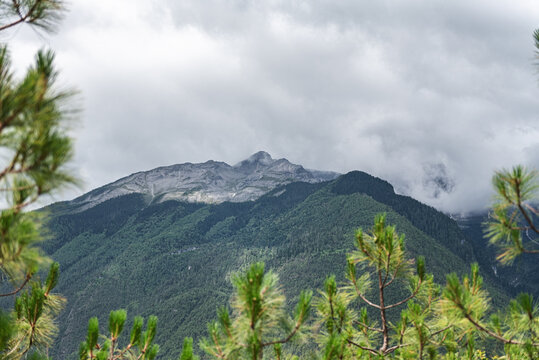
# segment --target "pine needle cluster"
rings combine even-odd
[[[145,330],[143,332],[144,319],[139,316],[135,316],[128,344],[123,347],[119,345],[119,339],[122,334],[127,316],[127,312],[123,309],[110,312],[108,325],[109,335],[100,334],[98,318],[94,317],[89,320],[87,337],[85,341],[81,343],[79,350],[79,359],[84,360],[118,360],[129,359],[152,360],[156,357],[159,351],[159,346],[153,343],[156,334],[157,322],[157,317],[153,316],[149,317]]]

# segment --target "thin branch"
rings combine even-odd
[[[27,201],[13,206],[11,208],[15,213],[19,213],[22,209],[34,203],[38,200],[38,196],[34,196],[34,197]]]
[[[126,348],[121,351],[120,352],[114,359],[122,359],[124,357],[125,353],[129,351],[131,348],[133,344],[131,344],[131,343],[127,345]]]
[[[29,185],[17,187],[12,187],[0,188],[0,192],[13,192],[20,191],[29,190],[33,188],[38,187],[34,184]]]
[[[386,310],[384,296],[384,289],[382,281],[381,271],[378,269],[379,292],[380,306],[380,313],[382,329],[382,333],[383,341],[382,346],[379,350],[383,353],[387,348],[389,343],[388,324],[386,316]]]
[[[19,347],[22,343],[25,338],[24,336],[22,337],[20,337],[20,338],[16,344],[12,347],[10,351],[4,354],[1,354],[5,357],[3,358],[8,358],[8,356],[14,353]]]
[[[302,314],[296,323],[296,324],[292,332],[284,339],[269,342],[265,343],[262,343],[261,346],[264,347],[271,345],[278,344],[283,344],[288,342],[294,336],[301,326],[303,322],[303,316]]]
[[[520,184],[521,184],[519,180],[517,179],[515,184],[516,190],[517,200],[517,204],[516,204],[521,213],[524,217],[526,221],[529,225],[531,229],[535,231],[538,235],[539,233],[539,229],[537,229],[533,223],[532,219],[529,216],[522,205],[522,201],[521,203],[522,198]]]
[[[421,286],[422,282],[423,281],[419,280],[418,284],[414,292],[408,297],[394,304],[393,304],[386,306],[385,305],[385,309],[389,309],[403,304],[410,300],[416,296]]]
[[[385,284],[385,287],[387,287],[393,283],[396,278],[397,273],[400,268],[402,265],[402,259],[396,266],[394,271],[391,277],[390,281]]]
[[[532,220],[529,216],[520,202],[519,201],[518,207],[527,222],[532,230],[538,234],[539,234],[539,229],[534,225]]]
[[[412,344],[400,344],[389,348],[385,351],[384,352],[383,354],[386,355],[402,347],[410,346]]]
[[[111,340],[110,355],[111,359],[113,359],[114,355],[115,348],[116,342],[117,339],[113,336],[111,336]]]
[[[380,309],[382,308],[378,305],[368,300],[359,290],[357,286],[357,279],[356,281],[355,277],[352,277],[352,281],[354,285],[355,291],[356,289],[356,294],[365,302],[369,305],[375,308]]]
[[[363,350],[368,351],[374,355],[379,355],[379,352],[373,349],[366,347],[360,345],[356,343],[351,340],[347,339],[347,341],[348,343],[357,347]]]
[[[371,327],[364,323],[357,320],[354,320],[354,322],[363,327],[369,330],[378,332],[382,333],[383,331],[382,329],[378,328]]]
[[[388,278],[389,274],[390,261],[391,257],[391,252],[388,252],[387,261],[385,272],[385,275],[383,281],[383,287],[386,287],[386,282]]]
[[[42,2],[42,0],[36,0],[34,4],[33,5],[24,16],[21,16],[21,15],[19,6],[14,5],[16,6],[17,12],[19,16],[19,19],[9,24],[4,25],[0,27],[0,31],[2,31],[19,24],[25,22],[29,17],[30,19],[38,4]]]
[[[357,347],[363,350],[368,351],[374,355],[380,355],[381,352],[384,356],[402,347],[410,346],[412,344],[401,344],[393,346],[389,348],[384,351],[377,351],[374,349],[362,346],[356,343],[351,340],[347,339],[348,343]]]
[[[430,336],[435,336],[447,330],[453,326],[454,325],[449,325],[445,327],[430,334]]]
[[[21,153],[21,148],[19,147],[10,164],[0,172],[0,179],[4,177],[8,174],[17,173],[17,170],[14,171],[14,169],[17,163],[19,157]]]
[[[329,297],[328,300],[329,300],[330,310],[330,314],[333,322],[336,323],[334,315],[334,309],[333,304],[332,297]],[[340,327],[339,329],[339,333],[341,331]]]
[[[525,345],[530,343],[518,341],[510,339],[507,339],[488,329],[481,325],[477,322],[467,313],[466,312],[465,316],[477,329],[487,334],[504,343],[504,344],[521,345]],[[539,347],[539,343],[533,343],[529,345],[531,345],[535,347]]]
[[[28,273],[24,281],[21,285],[20,287],[9,293],[4,294],[0,294],[0,298],[1,297],[11,296],[16,294],[23,289],[28,282],[32,277],[32,274]]]
[[[534,208],[530,205],[525,203],[526,204],[523,204],[526,208],[536,215],[539,215],[539,211]]]
[[[218,358],[224,359],[224,353],[219,342],[215,333],[212,333],[212,338],[216,347],[216,348],[218,352]]]

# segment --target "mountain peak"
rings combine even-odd
[[[233,166],[236,167],[241,167],[246,165],[255,164],[269,165],[276,161],[272,158],[270,154],[264,151],[258,151],[245,160],[242,161]]]
[[[273,160],[271,156],[268,152],[264,151],[258,151],[249,157],[248,160],[256,161],[261,160]]]

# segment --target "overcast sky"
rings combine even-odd
[[[14,62],[21,71],[29,65],[37,48],[45,46],[55,49],[63,85],[79,89],[78,102],[83,110],[73,132],[76,139],[76,156],[73,164],[86,184],[79,194],[137,171],[178,163],[220,160],[233,164],[260,150],[266,150],[275,158],[284,157],[305,167],[342,172],[358,169],[390,181],[397,190],[445,211],[460,212],[482,208],[489,202],[492,171],[519,163],[539,168],[539,82],[532,38],[533,30],[539,27],[539,2],[535,0],[480,1],[414,0],[368,1],[348,0],[305,1],[143,0],[72,0],[69,11],[57,34],[42,36],[21,27],[1,39],[10,43]],[[71,198],[77,193],[69,192],[62,196]]]

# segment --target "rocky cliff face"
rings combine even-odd
[[[273,159],[268,153],[261,151],[232,166],[226,163],[211,160],[200,164],[186,163],[157,168],[152,170],[136,173],[94,190],[72,201],[73,205],[80,206],[80,210],[86,209],[112,198],[127,194],[138,193],[147,196],[150,202],[160,202],[168,200],[180,200],[190,202],[219,203],[226,201],[239,202],[254,200],[278,186],[293,182],[300,181],[312,183],[331,180],[337,177],[339,173],[305,169],[300,165],[292,164],[286,159]]]

